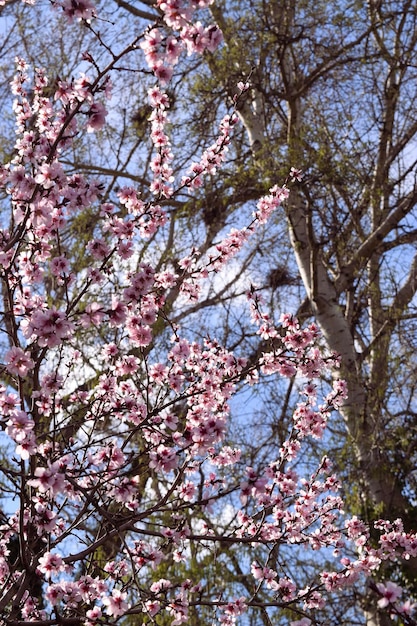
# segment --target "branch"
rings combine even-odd
[[[372,341],[364,352],[360,353],[360,361],[364,361],[382,337],[386,337],[395,327],[397,323],[402,317],[402,313],[410,303],[417,291],[417,252],[414,257],[406,280],[403,285],[397,293],[382,325]]]
[[[349,262],[345,264],[342,271],[337,277],[335,281],[335,286],[337,293],[341,293],[349,284],[354,276],[367,262],[378,246],[381,245],[384,239],[399,223],[409,212],[413,207],[417,201],[417,187],[413,187],[415,188],[401,200],[397,206],[388,216],[368,237],[359,247]]]
[[[149,20],[154,21],[159,19],[161,15],[151,13],[137,8],[133,6],[124,0],[114,0],[115,3],[120,7],[126,10],[132,14],[138,17]]]
[[[72,162],[61,160],[62,163],[66,165],[70,165],[74,171],[85,170],[91,173],[96,173],[114,177],[115,178],[126,178],[141,184],[145,186],[150,186],[150,181],[140,176],[135,175],[123,170],[118,170],[111,168],[102,167],[97,165],[91,165],[87,163]]]

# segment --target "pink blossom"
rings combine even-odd
[[[92,609],[88,609],[86,613],[86,617],[93,623],[99,620],[102,616],[102,612],[100,608],[96,606]]]
[[[270,216],[273,211],[287,198],[289,194],[289,190],[285,187],[281,188],[276,185],[270,189],[270,194],[262,198],[258,201],[257,208],[258,210],[254,213],[254,217],[261,223],[266,223]]]
[[[61,256],[60,257],[56,257],[51,260],[50,268],[53,275],[57,277],[62,277],[62,275],[68,274],[69,268],[69,262],[65,257]]]
[[[91,302],[86,308],[80,319],[81,325],[84,327],[89,327],[90,325],[99,326],[105,314],[103,309],[101,305],[97,302]]]
[[[145,612],[152,616],[156,615],[160,610],[161,606],[159,602],[155,600],[147,600],[144,604],[143,612]]]
[[[93,257],[100,260],[105,258],[109,253],[110,249],[107,243],[102,239],[97,238],[91,241],[87,244],[87,248]]]
[[[121,258],[125,260],[131,258],[134,252],[133,245],[131,241],[127,241],[129,242],[120,242],[118,246],[118,253],[120,257]]]
[[[59,0],[59,3],[57,0],[56,5],[62,7],[64,14],[68,17],[70,22],[75,18],[80,21],[82,20],[91,21],[92,17],[96,17],[96,11],[95,6],[91,0]]]
[[[220,450],[219,454],[211,459],[212,463],[217,466],[223,466],[232,465],[236,463],[240,460],[241,454],[241,450],[237,448],[233,449],[227,445]]]
[[[58,462],[54,462],[56,463],[50,464],[46,467],[36,467],[34,474],[35,478],[29,480],[28,483],[39,490],[40,493],[49,493],[54,496],[64,492],[65,484],[65,475],[59,471],[60,467]]]
[[[6,430],[6,434],[15,440],[16,442],[20,443],[28,439],[32,435],[32,431],[34,427],[34,423],[31,417],[24,411],[18,410],[14,410],[10,415],[10,419],[8,420]]]
[[[150,380],[161,384],[166,380],[168,369],[165,365],[161,363],[153,364],[149,369],[149,378]]]
[[[27,355],[25,351],[18,347],[13,347],[5,353],[5,357],[6,367],[9,373],[23,377],[25,377],[30,370],[34,368],[34,361]]]
[[[399,613],[404,614],[408,616],[411,615],[416,607],[416,603],[414,603],[409,600],[408,600],[404,602],[404,603],[396,605],[396,609],[397,609]]]
[[[108,312],[109,318],[109,322],[111,326],[117,326],[122,325],[125,323],[127,315],[127,309],[125,305],[115,297],[113,295],[112,302],[112,309]]]
[[[52,575],[62,571],[63,567],[63,562],[62,558],[59,554],[50,552],[46,552],[39,560],[38,568],[40,572],[44,574],[48,580]]]
[[[108,113],[106,109],[103,104],[99,102],[96,102],[91,105],[88,115],[87,132],[93,132],[102,129],[105,123],[106,117]]]
[[[33,455],[37,453],[37,448],[35,436],[33,433],[28,433],[25,438],[19,441],[16,447],[16,453],[20,456],[22,460],[27,460]]]
[[[377,605],[381,608],[384,608],[391,604],[395,603],[398,598],[402,595],[402,588],[398,585],[390,581],[385,582],[387,583],[377,583],[376,586],[379,593],[382,597],[378,601]]]
[[[160,107],[164,109],[169,107],[169,99],[166,93],[161,91],[158,86],[156,86],[148,90],[148,95],[151,106],[156,107]]]
[[[277,586],[277,591],[281,596],[284,602],[290,602],[294,597],[296,589],[296,586],[292,580],[288,578],[279,578]]]
[[[175,450],[167,447],[161,444],[157,448],[156,450],[150,452],[150,467],[155,469],[158,471],[169,472],[176,468],[178,464],[178,459]]]
[[[36,337],[38,344],[42,347],[46,346],[50,348],[57,346],[71,335],[73,330],[73,325],[66,317],[65,313],[53,307],[51,309],[39,310],[33,312],[29,321],[22,325],[23,329],[23,333],[26,338]]]
[[[290,172],[290,178],[298,182],[301,182],[304,175],[302,170],[291,167]]]
[[[152,332],[149,326],[139,325],[135,326],[129,325],[128,328],[129,337],[133,344],[142,347],[146,346],[150,344],[152,340]]]
[[[168,605],[167,609],[170,614],[174,616],[174,620],[171,622],[171,626],[178,626],[187,622],[188,620],[188,606],[186,601],[185,601],[179,596],[173,602]]]
[[[152,69],[155,75],[158,79],[162,85],[166,85],[170,80],[172,76],[173,72],[172,68],[169,67],[163,64],[163,62],[159,62],[152,66]]]
[[[112,595],[110,596],[107,595],[102,598],[102,601],[106,608],[106,613],[110,616],[118,617],[122,615],[129,609],[130,605],[126,601],[127,593],[115,588],[112,591]]]
[[[247,599],[243,596],[227,604],[224,609],[225,613],[233,616],[237,616],[242,614],[246,612],[248,608],[247,603]]]
[[[172,586],[172,584],[168,579],[164,579],[162,578],[157,581],[152,583],[150,587],[151,592],[155,593],[159,593],[161,591],[168,589]]]
[[[57,162],[50,163],[46,163],[41,165],[38,173],[35,177],[35,182],[41,185],[46,189],[50,189],[56,184],[63,180],[64,176],[62,166]]]
[[[193,499],[197,491],[195,484],[190,481],[187,481],[181,485],[178,491],[179,498],[187,502],[191,502]]]
[[[263,580],[264,576],[264,572],[262,567],[256,562],[251,563],[251,571],[254,578],[258,580]]]
[[[46,599],[50,602],[52,606],[56,606],[63,596],[63,592],[62,588],[60,584],[51,584],[47,586],[46,593],[45,592]]]

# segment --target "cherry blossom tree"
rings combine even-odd
[[[396,580],[373,580],[379,569],[417,557],[417,537],[400,522],[380,519],[370,526],[344,514],[339,482],[326,455],[310,468],[303,459],[311,441],[324,439],[330,414],[348,406],[346,383],[335,373],[344,367],[337,354],[324,348],[315,322],[303,327],[294,315],[284,314],[276,324],[257,286],[247,283],[244,309],[262,348],[253,358],[224,346],[212,328],[183,327],[183,309],[211,299],[206,290],[252,247],[277,212],[297,198],[302,172],[294,167],[259,198],[252,213],[226,233],[216,228],[197,245],[185,237],[183,257],[166,254],[172,244],[175,201],[185,195],[191,199],[207,178],[214,179],[227,164],[250,76],[239,82],[215,137],[186,163],[176,164],[170,128],[170,82],[176,65],[214,51],[223,38],[219,27],[207,19],[208,0],[158,2],[140,16],[150,23],[120,48],[110,49],[100,30],[100,9],[91,0],[51,2],[67,22],[67,28],[88,29],[103,49],[103,56],[84,50],[81,74],[48,80],[48,72],[19,55],[11,87],[16,137],[10,159],[1,164],[2,216],[0,242],[3,365],[0,395],[3,454],[0,467],[3,492],[0,533],[0,613],[5,626],[128,624],[130,619],[170,624],[192,623],[195,617],[228,625],[258,618],[270,625],[271,614],[294,626],[323,623],[329,598],[366,582],[380,609],[401,623],[414,624],[412,600]],[[111,124],[112,94],[119,69],[132,57],[140,57],[152,84],[147,91],[151,155],[148,166],[149,185],[145,194],[140,181],[108,189],[97,177],[76,169],[68,157],[77,145],[87,146]],[[230,445],[232,402],[243,390],[291,378],[299,397],[286,436],[255,466],[238,446]],[[241,579],[211,579],[212,568],[225,557],[234,560]],[[309,565],[308,578],[293,565],[301,551]]]

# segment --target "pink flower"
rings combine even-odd
[[[263,580],[264,576],[263,568],[256,562],[251,563],[251,572],[253,576],[256,580]]]
[[[87,132],[93,132],[102,129],[105,123],[106,116],[108,112],[102,103],[98,102],[92,103],[92,105],[88,114],[89,117],[87,125]]]
[[[55,553],[50,552],[46,552],[43,557],[40,558],[38,568],[40,572],[44,574],[46,578],[50,578],[52,574],[55,574],[63,570],[63,561],[60,555]]]
[[[30,319],[24,326],[22,322],[23,335],[28,338],[34,335],[37,339],[39,346],[52,348],[60,344],[62,340],[68,338],[72,333],[73,325],[66,317],[65,313],[59,311],[54,307],[48,310],[35,310]]]
[[[20,456],[22,460],[28,460],[30,456],[34,455],[37,451],[37,447],[35,437],[33,433],[29,433],[16,447],[16,453]]]
[[[60,276],[63,274],[67,274],[69,269],[69,263],[65,256],[59,256],[53,258],[50,265],[51,271],[54,276]]]
[[[19,443],[25,441],[31,436],[34,425],[33,421],[26,412],[19,410],[15,410],[10,414],[10,418],[7,423],[6,434]]]
[[[156,615],[159,612],[160,608],[160,603],[154,600],[149,600],[144,603],[143,613],[144,612],[145,612],[152,616]]]
[[[150,103],[152,107],[156,107],[169,108],[169,99],[168,95],[161,91],[158,86],[156,86],[148,90],[148,96]]]
[[[90,21],[92,17],[96,17],[96,10],[94,4],[89,0],[61,0],[59,4],[62,8],[65,15],[69,18],[70,23],[75,17],[78,21],[85,20]]]
[[[224,610],[225,613],[229,615],[236,616],[240,615],[247,611],[247,599],[243,596],[227,604]]]
[[[297,169],[293,167],[291,167],[290,174],[290,178],[294,181],[301,182],[304,174],[303,175],[303,171],[301,169]]]
[[[377,603],[380,608],[384,608],[393,603],[402,595],[402,588],[398,585],[390,581],[385,584],[381,583],[377,583],[376,587],[378,591],[381,595],[381,599]]]
[[[159,471],[168,472],[176,468],[178,464],[178,458],[176,454],[175,450],[169,448],[161,444],[157,448],[156,450],[150,452],[150,461],[149,466]]]
[[[45,493],[49,492],[53,496],[64,492],[65,486],[65,476],[58,471],[60,467],[58,461],[45,467],[37,467],[34,472],[35,478],[28,481],[28,484],[38,489],[40,493]]]
[[[118,617],[124,614],[128,610],[130,605],[126,602],[127,594],[128,593],[122,592],[118,589],[112,589],[112,595],[103,597],[102,601],[106,608],[106,613],[110,616]]]
[[[86,616],[91,622],[95,622],[96,621],[102,616],[102,612],[100,608],[96,606],[92,609],[91,609],[86,612]]]
[[[165,65],[161,62],[157,64],[152,68],[155,75],[158,79],[162,85],[164,85],[168,83],[172,76],[173,72],[173,70]]]
[[[190,481],[186,481],[186,482],[182,484],[178,490],[178,494],[181,499],[187,502],[191,502],[192,501],[197,490],[196,486]]]
[[[57,583],[58,584],[53,584],[48,586],[45,593],[46,599],[50,602],[52,606],[54,606],[59,602],[63,595],[63,591],[61,585]]]
[[[149,326],[144,326],[140,325],[134,328],[128,327],[129,336],[133,344],[137,346],[146,346],[150,344],[152,340],[152,332]]]
[[[5,353],[6,368],[9,373],[23,377],[27,375],[28,371],[34,368],[34,363],[32,359],[28,357],[24,350],[18,347],[13,347]]]
[[[62,166],[57,162],[53,162],[49,164],[47,163],[41,165],[38,173],[35,177],[35,182],[42,186],[45,189],[50,189],[59,182],[63,180],[64,176]]]
[[[99,326],[99,325],[102,320],[104,316],[104,312],[100,304],[96,302],[91,302],[86,308],[80,319],[80,322],[83,327],[88,327],[91,325]]]
[[[94,239],[87,244],[87,249],[95,259],[101,260],[105,258],[109,254],[110,250],[109,246],[107,244],[104,240],[100,239]]]

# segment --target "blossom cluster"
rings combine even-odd
[[[196,9],[208,6],[211,2],[202,1],[197,3],[187,2],[180,0],[157,0],[156,5],[162,11],[165,23],[171,30],[171,34],[164,36],[160,29],[155,27],[146,32],[143,40],[140,45],[144,53],[148,66],[161,85],[167,84],[172,77],[174,68],[178,62],[182,51],[186,50],[188,55],[205,53],[205,51],[214,52],[222,40],[222,33],[218,26],[213,24],[205,27],[199,22],[193,22],[193,15]],[[177,37],[173,34],[177,32]]]
[[[170,142],[166,130],[166,126],[168,122],[167,108],[169,108],[169,99],[167,95],[160,91],[159,87],[155,86],[148,92],[150,104],[154,108],[150,117],[151,125],[151,139],[157,153],[149,164],[154,176],[151,186],[151,190],[154,194],[162,196],[169,197],[173,194],[173,189],[172,184],[174,181],[173,172],[170,165],[173,158],[173,155],[170,149]]]
[[[61,8],[64,14],[67,18],[69,22],[73,22],[74,18],[78,21],[84,20],[88,22],[93,18],[97,17],[97,12],[94,3],[90,0],[52,0],[53,7]]]

